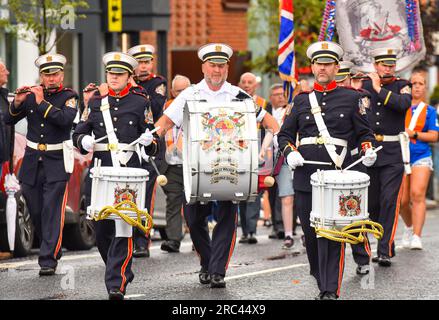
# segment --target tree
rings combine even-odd
[[[83,15],[77,15],[74,10],[81,7],[88,8],[87,1],[77,0],[68,1],[64,0],[8,0],[7,5],[1,9],[9,11],[9,17],[0,19],[0,30],[14,34],[21,39],[33,42],[38,48],[40,55],[49,52],[69,29],[73,29],[75,19],[86,17]],[[54,40],[53,36],[55,30],[62,30],[62,32],[56,33]]]
[[[249,63],[249,67],[264,74],[269,74],[270,76],[277,75],[277,53],[279,33],[279,0],[254,0],[248,14],[249,30],[249,37],[259,39],[267,37],[269,44],[265,55],[256,58]],[[296,65],[300,68],[309,64],[309,60],[306,56],[306,49],[312,42],[317,41],[320,29],[322,19],[322,15],[325,5],[325,1],[317,0],[302,0],[294,2],[295,38]]]
[[[426,65],[431,64],[434,57],[435,48],[435,42],[434,37],[435,33],[439,32],[439,25],[437,22],[437,18],[439,15],[439,1],[421,1],[420,4],[420,9],[421,17],[423,28],[424,39],[426,48],[426,58],[422,61],[421,65]]]

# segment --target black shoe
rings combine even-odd
[[[370,268],[369,264],[365,265],[358,265],[356,269],[356,273],[359,275],[364,275],[369,274]]]
[[[380,256],[379,259],[378,264],[381,266],[385,267],[389,267],[391,266],[391,262],[389,257]]]
[[[224,276],[219,274],[213,274],[211,278],[211,288],[225,288],[226,286],[226,284],[224,280]]]
[[[239,243],[248,243],[249,241],[249,239],[247,235],[242,235],[239,241]]]
[[[138,258],[146,257],[150,257],[150,255],[149,248],[139,247],[137,248],[135,248],[133,252],[133,257]]]
[[[207,284],[211,283],[211,277],[206,268],[202,267],[200,271],[199,272],[199,280],[201,284]]]
[[[248,239],[248,244],[256,244],[258,241],[256,237],[255,238],[254,234],[251,233],[249,238]]]
[[[325,293],[326,292],[321,292],[313,299],[316,300],[322,300],[322,298]]]
[[[277,232],[276,232],[273,230],[268,237],[270,239],[278,239],[278,237]]]
[[[379,258],[380,257],[376,256],[372,258],[372,262],[374,263],[378,263],[379,262]]]
[[[109,293],[109,300],[124,300],[124,294],[118,289],[111,289]]]
[[[281,240],[285,239],[285,232],[283,231],[278,231],[277,234],[277,238],[279,239],[283,239]]]
[[[338,297],[335,293],[331,292],[326,292],[322,295],[321,300],[337,300],[338,298]]]
[[[305,235],[302,235],[301,238],[302,246],[306,248]]]
[[[179,252],[180,242],[173,240],[167,240],[161,244],[161,250],[166,251],[170,253],[175,253]]]
[[[55,268],[51,267],[41,267],[40,272],[39,270],[39,275],[42,276],[50,276],[55,275],[56,267]]]

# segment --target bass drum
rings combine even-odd
[[[188,101],[184,108],[183,131],[183,169],[185,196],[188,203],[215,201],[254,201],[257,195],[258,179],[258,141],[255,106],[251,99],[239,100],[224,103],[209,103],[205,101]]]

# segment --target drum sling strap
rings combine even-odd
[[[108,134],[109,148],[110,152],[113,166],[116,167],[120,167],[120,164],[117,156],[118,144],[118,140],[114,130],[114,128],[110,113],[110,106],[108,100],[108,96],[101,100],[101,105],[100,109],[102,113],[106,130],[107,136]]]
[[[324,121],[321,113],[321,109],[318,103],[317,98],[314,91],[309,95],[309,99],[311,106],[311,113],[313,114],[320,136],[330,141],[331,137]],[[336,146],[333,144],[329,144],[325,142],[324,145],[330,157],[334,163],[336,167],[341,168],[345,158],[348,149],[344,146],[340,155],[337,154],[336,150]]]

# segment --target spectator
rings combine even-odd
[[[294,246],[293,233],[296,226],[295,222],[296,218],[293,214],[293,198],[294,194],[293,183],[293,172],[286,162],[284,162],[279,173],[276,177],[276,181],[278,186],[278,195],[281,200],[282,217],[285,235],[284,243],[282,249],[290,249]],[[270,98],[273,108],[273,115],[278,122],[279,125],[282,126],[288,107],[287,101],[285,97],[284,89],[282,84],[274,84],[270,89]]]
[[[425,221],[426,209],[426,192],[429,180],[433,167],[432,153],[429,144],[438,140],[438,133],[439,129],[436,117],[436,112],[435,108],[424,103],[427,85],[426,80],[425,73],[420,70],[413,72],[411,79],[412,87],[412,107],[407,111],[406,120],[406,131],[410,138],[410,157],[411,173],[407,178],[403,188],[401,215],[405,223],[404,233],[402,241],[403,247],[413,249],[422,249],[421,233]]]
[[[254,202],[239,202],[239,209],[242,231],[243,233],[239,243],[257,244],[257,238],[255,237],[257,226],[257,222],[260,214],[261,204],[261,198],[264,190],[261,190]],[[252,73],[249,72],[242,74],[238,86],[251,96],[256,104],[265,110],[267,106],[267,101],[263,98],[255,94],[258,86],[257,77]],[[261,150],[261,154],[265,154],[265,150]],[[260,129],[260,125],[258,122],[258,129]],[[264,138],[260,135],[261,140]]]
[[[166,146],[165,158],[166,162],[162,168],[162,173],[168,178],[168,183],[162,188],[166,196],[166,234],[168,239],[161,244],[161,250],[169,252],[179,252],[180,244],[183,237],[182,227],[183,221],[181,211],[184,207],[185,201],[183,177],[182,156],[182,126],[175,126],[166,132],[165,138]],[[181,92],[191,85],[190,81],[187,77],[180,75],[176,75],[172,81],[171,88],[172,99],[168,100],[164,107],[165,110]]]

